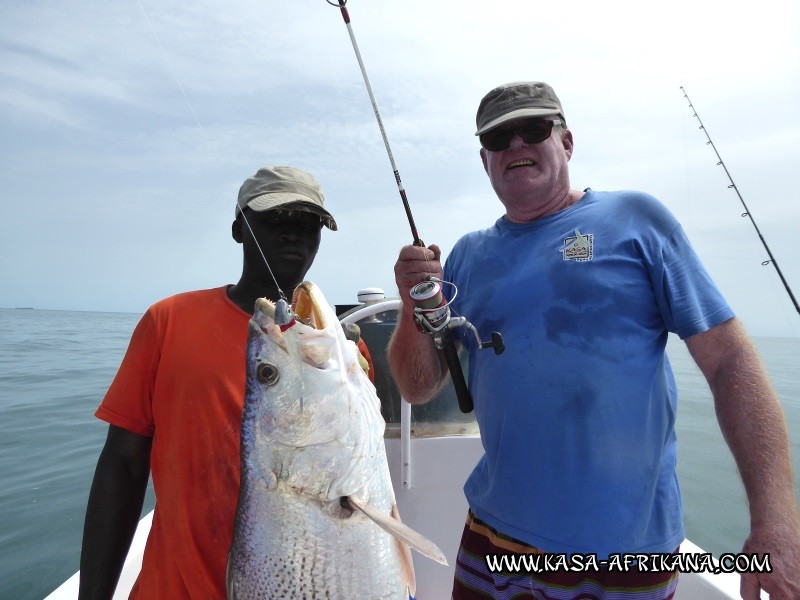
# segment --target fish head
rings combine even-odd
[[[314,283],[304,282],[295,289],[290,310],[266,299],[258,299],[249,327],[247,350],[247,387],[243,417],[243,433],[247,419],[252,422],[253,438],[252,460],[261,461],[261,469],[269,470],[277,480],[284,479],[293,487],[327,497],[347,496],[369,476],[370,457],[380,454],[385,424],[380,413],[380,404],[373,386],[359,364],[356,344],[346,338],[334,311]]]
[[[247,349],[247,394],[246,403],[258,408],[260,416],[258,423],[261,433],[269,436],[270,440],[289,445],[303,445],[310,432],[315,430],[309,421],[320,411],[318,391],[330,386],[331,375],[336,374],[327,363],[335,344],[335,338],[325,334],[322,317],[307,306],[301,306],[299,313],[283,299],[275,302],[262,298],[257,300],[253,316],[250,321]]]

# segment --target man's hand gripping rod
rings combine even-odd
[[[470,413],[474,407],[472,398],[465,380],[454,341],[450,331],[457,327],[465,327],[471,330],[480,349],[493,348],[497,356],[505,350],[502,335],[498,332],[492,332],[490,342],[483,342],[474,326],[464,316],[452,316],[449,306],[458,294],[455,284],[430,276],[426,280],[413,287],[410,294],[415,304],[414,319],[421,331],[431,336],[437,349],[443,352],[452,378],[460,409],[464,413]],[[442,284],[449,284],[453,289],[453,297],[448,303],[442,295]]]

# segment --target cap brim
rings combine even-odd
[[[338,227],[332,215],[322,207],[317,204],[310,201],[305,195],[289,192],[277,192],[263,195],[255,198],[247,203],[247,206],[258,212],[280,208],[290,210],[301,210],[314,213],[321,217],[325,225],[332,231],[337,231]]]
[[[478,130],[474,135],[478,136],[494,129],[503,124],[516,119],[534,117],[557,116],[564,120],[564,116],[550,108],[523,108],[505,114],[490,121]]]

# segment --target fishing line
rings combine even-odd
[[[161,52],[163,58],[169,69],[171,74],[177,85],[193,117],[197,127],[200,131],[207,149],[212,150],[205,131],[194,109],[192,104],[171,63],[150,18],[148,13],[141,0],[136,0]],[[269,274],[275,284],[281,299],[287,300],[285,294],[281,288],[274,274],[243,210],[237,203],[238,215],[240,213],[266,266]]]
[[[348,31],[349,35],[365,84],[390,162],[413,237],[415,246],[424,246],[418,234],[400,175],[393,156],[389,142],[363,61],[350,21],[350,17],[346,7],[347,0],[339,0],[335,3],[331,0],[325,1],[332,6],[339,7]]]
[[[717,165],[722,166],[730,182],[728,188],[734,190],[745,210],[745,212],[740,216],[749,218],[757,233],[770,259],[762,262],[762,267],[772,263],[784,286],[798,314],[800,314],[800,306],[793,293],[769,247],[765,239],[757,225],[752,215],[714,144],[707,130],[703,124],[695,108],[692,104],[683,86],[680,86],[689,105],[693,112],[693,116],[697,119],[700,125],[699,129],[703,130],[708,140],[706,144],[711,146],[715,153],[718,159]]]
[[[182,85],[168,57],[157,33],[153,25],[148,13],[140,0],[136,0],[154,37],[160,49],[162,56],[182,94],[195,121],[203,136],[207,146],[209,146],[204,130]]]
[[[242,208],[237,204],[238,211],[242,217],[261,256],[266,266],[270,276],[273,280],[279,293],[281,299],[288,301],[274,274],[262,249]]]

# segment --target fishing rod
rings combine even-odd
[[[476,329],[464,316],[451,317],[450,305],[455,298],[457,290],[454,284],[429,276],[426,280],[414,286],[410,291],[411,298],[414,303],[414,319],[419,330],[432,338],[435,346],[443,354],[451,376],[458,401],[460,410],[465,413],[471,412],[474,407],[472,398],[465,380],[451,331],[457,327],[465,327],[471,330],[476,337],[479,349],[492,347],[498,356],[505,348],[500,332],[492,332],[490,342],[482,342]],[[413,246],[425,247],[420,239],[413,218],[410,207],[380,114],[353,30],[349,13],[346,7],[347,0],[325,0],[329,5],[339,8],[348,31],[349,35],[385,146],[413,237]],[[446,301],[442,293],[442,284],[450,285],[455,290],[451,301]]]
[[[364,64],[350,21],[350,17],[346,7],[347,0],[338,0],[337,4],[330,0],[325,0],[332,6],[338,6],[348,30],[351,41],[365,84],[372,106],[383,140],[394,175],[398,189],[411,230],[415,246],[424,247],[424,243],[420,239],[416,228],[407,197],[388,139]]]
[[[756,223],[750,211],[738,189],[704,125],[683,86],[679,86],[682,92],[699,123],[699,129],[703,130],[707,138],[706,145],[710,145],[714,151],[718,159],[717,165],[722,166],[730,182],[728,188],[734,190],[745,210],[745,212],[740,216],[749,218],[759,237],[769,257],[769,260],[763,261],[761,266],[765,266],[771,263],[774,267],[796,310],[800,315],[800,306],[770,249],[764,237]]]

